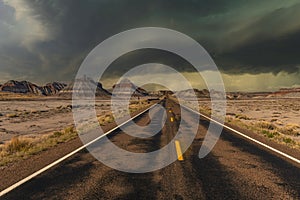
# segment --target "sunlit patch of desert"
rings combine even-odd
[[[263,135],[268,138],[273,139],[281,143],[289,145],[295,147],[300,148],[300,98],[266,98],[264,99],[255,99],[233,100],[227,100],[226,115],[226,121],[230,124],[236,125],[241,127]],[[207,114],[211,114],[211,105],[210,101],[206,99],[207,100],[199,100],[200,106],[199,110]]]

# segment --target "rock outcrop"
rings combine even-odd
[[[122,96],[137,96],[135,97],[142,96],[147,96],[149,95],[147,91],[144,89],[137,86],[128,79],[122,79],[120,82],[114,85],[112,91],[113,91],[113,95]]]
[[[299,87],[295,87],[293,88],[282,88],[278,91],[274,92],[270,95],[268,96],[269,98],[273,97],[278,98],[299,98],[300,96],[300,89]]]
[[[59,92],[58,95],[58,96],[68,98],[72,98],[73,92],[79,97],[93,97],[94,94],[96,97],[109,98],[110,98],[111,95],[112,94],[103,88],[101,83],[100,82],[96,82],[90,78],[83,77],[85,78],[77,79]],[[96,89],[96,91],[93,90]]]
[[[45,94],[46,95],[52,95],[56,94],[60,91],[67,86],[67,84],[56,82],[52,82],[54,83],[49,83],[42,87]]]
[[[184,98],[194,97],[196,95],[197,98],[209,98],[210,96],[209,91],[205,89],[204,90],[192,89],[186,89],[188,90],[184,90],[176,92],[175,91],[175,96],[179,97]]]
[[[49,83],[44,86],[39,86],[33,83],[26,81],[19,81],[11,80],[7,82],[0,86],[0,91],[3,92],[21,93],[26,94],[31,94],[48,96],[53,95],[57,93],[66,86],[66,84],[57,82]]]

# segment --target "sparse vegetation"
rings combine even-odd
[[[284,143],[285,142],[287,144],[295,144],[295,141],[290,138],[286,137],[285,137],[282,139]]]
[[[252,119],[243,114],[237,114],[235,117],[239,119],[248,120]]]
[[[19,152],[24,152],[28,150],[32,145],[30,141],[28,140],[30,139],[21,139],[18,137],[13,137],[10,142],[9,141],[5,147],[5,150],[10,154],[16,153]]]
[[[273,138],[280,135],[279,134],[278,132],[271,132],[267,130],[262,130],[262,132],[265,136],[269,138]]]
[[[279,131],[280,132],[286,135],[296,136],[300,135],[300,133],[297,131],[296,130],[294,127],[286,126],[288,127],[280,128]]]
[[[20,159],[28,157],[28,156],[36,154],[49,148],[55,146],[60,143],[66,142],[77,137],[77,133],[74,128],[75,127],[69,127],[61,131],[57,131],[51,134],[34,137],[25,136],[15,137],[0,146],[0,166]]]
[[[208,116],[211,116],[211,109],[209,107],[205,106],[201,106],[200,105],[199,112],[204,114]]]
[[[263,120],[258,121],[260,122],[256,122],[253,120],[240,114],[228,113],[225,121],[230,124],[233,125],[237,126],[244,129],[250,130],[258,134],[261,134],[270,139],[275,141],[279,143],[282,143],[288,145],[293,148],[297,148],[300,149],[300,142],[296,141],[292,138],[287,136],[289,135],[293,137],[296,137],[300,135],[299,131],[296,130],[300,127],[299,126],[298,124],[288,124],[283,127],[279,127],[274,124],[278,124],[283,125],[282,121],[276,120],[270,120],[270,122]],[[207,109],[203,112],[202,110],[202,113],[208,113],[206,112],[211,111]]]
[[[111,123],[115,120],[114,119],[112,115],[112,113],[108,114],[107,114],[103,116],[98,117],[98,120],[101,126],[103,126],[109,123]]]
[[[56,131],[53,133],[54,134],[49,137],[53,138],[60,137],[63,133],[60,131]]]
[[[271,130],[275,130],[276,128],[277,127],[273,124],[269,122],[265,121],[262,121],[256,124],[258,127],[259,127],[263,129]]]
[[[150,106],[146,100],[141,100],[143,101],[131,101],[129,107],[129,114],[132,114],[145,108],[149,106]],[[99,124],[102,126],[106,125],[106,124],[114,122],[115,120],[111,112],[107,112],[107,113],[99,115],[98,118]],[[127,112],[126,109],[120,108],[119,112],[117,113],[115,117],[117,118],[121,118],[125,116],[126,112]]]

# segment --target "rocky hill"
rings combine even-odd
[[[56,94],[62,89],[66,86],[66,84],[57,82],[49,83],[44,86],[39,86],[33,83],[26,81],[19,81],[11,80],[7,82],[0,86],[0,92],[10,92],[14,93],[31,94],[39,95],[48,96]]]
[[[123,79],[118,83],[114,85],[112,91],[114,95],[123,96],[128,96],[126,95],[135,96],[148,96],[149,94],[146,90],[137,86],[128,79],[124,78],[126,79]]]
[[[112,94],[103,88],[101,83],[100,82],[96,82],[93,80],[89,78],[83,77],[85,78],[77,79],[76,80],[76,87],[78,88],[75,88],[75,81],[70,84],[59,92],[58,95],[58,96],[68,98],[72,98],[73,92],[74,92],[80,97],[91,97],[95,94],[96,97],[100,97],[109,98],[111,95]],[[93,91],[93,87],[94,89],[96,85],[96,92]]]
[[[273,97],[278,98],[299,98],[300,96],[300,89],[299,87],[295,87],[293,88],[282,88],[279,90],[275,92],[274,92],[267,97],[271,98]]]
[[[180,98],[181,96],[181,98],[185,98],[194,97],[195,94],[197,98],[209,98],[210,96],[209,91],[205,89],[204,90],[192,89],[186,89],[188,90],[184,90],[176,92],[175,91],[175,95]]]

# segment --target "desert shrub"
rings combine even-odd
[[[31,147],[32,145],[28,140],[22,139],[17,138],[19,137],[15,137],[10,140],[12,141],[10,141],[6,144],[6,148],[5,148],[8,153],[14,153],[18,152],[25,151]]]
[[[272,115],[273,118],[277,118],[281,116],[278,115]]]
[[[32,138],[26,137],[19,138],[21,137],[16,137],[12,138],[9,142],[0,145],[0,166],[5,165],[10,162],[12,162],[21,158],[25,157],[29,155],[33,155],[39,152],[55,146],[60,143],[62,143],[70,140],[76,137],[77,137],[77,133],[74,127],[69,127],[61,131],[57,131],[50,135],[49,135],[40,136]]]
[[[236,118],[246,120],[250,120],[250,118],[245,115],[241,114],[238,114],[237,113]]]
[[[290,123],[286,125],[289,127],[295,129],[300,128],[300,125],[298,124]]]
[[[236,116],[236,114],[235,113],[231,113],[230,112],[226,113],[227,115],[232,116]]]
[[[57,131],[53,133],[54,134],[50,136],[51,138],[60,137],[63,133],[59,131]]]
[[[107,125],[105,124],[109,123],[113,122],[113,116],[109,115],[111,114],[106,114],[106,115],[99,117],[98,116],[98,121],[101,126],[103,125]]]
[[[271,132],[267,130],[262,130],[262,133],[269,138],[273,138],[278,135],[280,134],[276,132]]]
[[[290,138],[286,137],[283,138],[283,142],[284,142],[288,144],[295,144],[295,141]]]
[[[129,103],[131,104],[138,104],[140,102],[136,100],[134,100]]]
[[[292,127],[287,127],[283,128],[280,128],[279,131],[283,134],[287,135],[291,135],[295,136],[299,135],[299,132]]]
[[[113,122],[113,117],[112,116],[109,116],[105,117],[104,121],[107,123],[109,123]]]
[[[64,132],[66,134],[71,134],[76,132],[74,128],[75,127],[69,127],[65,129]]]
[[[135,112],[136,110],[137,112],[137,108],[130,108],[129,111],[131,113]]]
[[[269,122],[263,121],[261,122],[260,122],[256,125],[258,125],[258,127],[265,129],[271,130],[275,130],[277,127],[273,124]]]
[[[199,109],[199,112],[202,113],[203,113],[210,116],[211,114],[211,109],[207,107],[202,107],[202,105]]]
[[[285,124],[281,121],[277,120],[276,123],[276,124],[281,126],[281,125]]]

